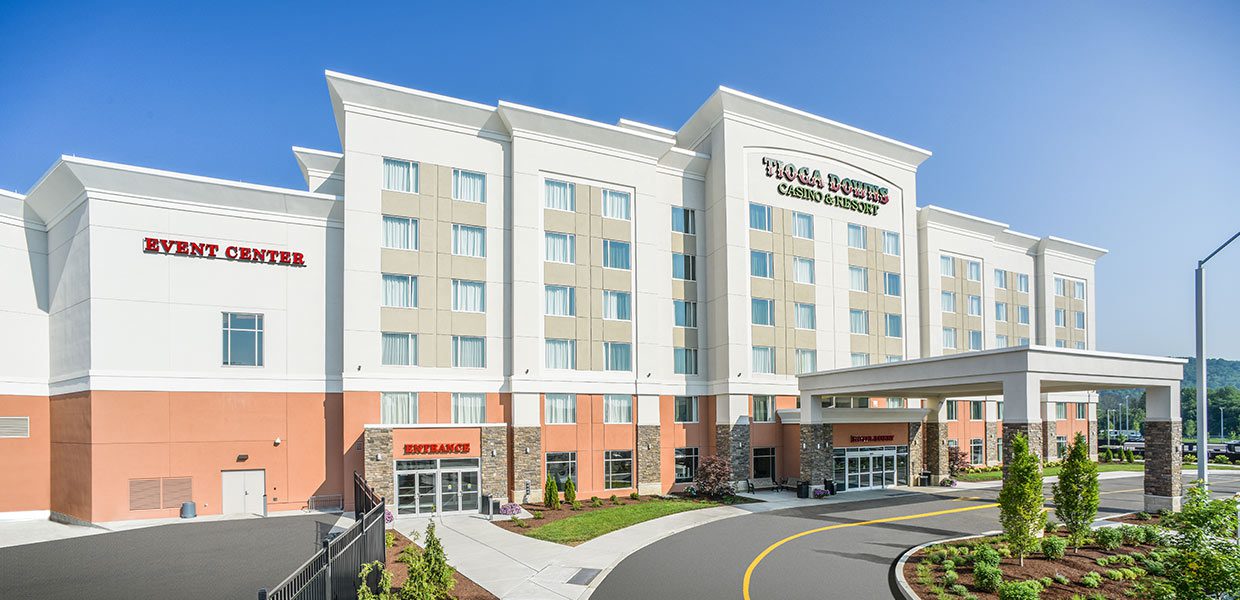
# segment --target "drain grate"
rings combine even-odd
[[[601,573],[601,569],[583,568],[578,570],[576,574],[567,581],[567,583],[571,584],[584,586],[589,585],[596,576]]]

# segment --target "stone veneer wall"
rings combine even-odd
[[[810,481],[812,485],[819,485],[823,479],[833,478],[832,459],[833,426],[829,424],[799,424],[799,440],[802,447],[800,458],[799,479]]]
[[[543,496],[545,477],[542,461],[541,427],[512,427],[512,451],[513,455],[512,464],[512,498],[523,501],[527,482],[531,491],[530,501],[540,502]]]
[[[394,470],[392,432],[391,428],[365,428],[364,433],[364,477],[368,485],[379,495],[387,500],[395,513]]]
[[[1179,510],[1181,501],[1182,487],[1181,465],[1182,461],[1182,445],[1179,440],[1182,429],[1182,420],[1173,421],[1146,421],[1144,491],[1146,495],[1146,510],[1151,511],[1163,509]]]
[[[1003,471],[1006,476],[1008,466],[1011,462],[1010,458],[1014,444],[1014,437],[1018,434],[1025,434],[1029,441],[1029,446],[1032,452],[1042,458],[1039,451],[1043,446],[1042,434],[1043,430],[1042,424],[1014,423],[1003,422],[1003,448],[1004,452]]]
[[[948,477],[950,460],[947,443],[948,424],[939,422],[931,421],[926,423],[925,436],[925,443],[926,469],[932,473],[932,485],[936,485],[944,478]]]
[[[1043,422],[1042,443],[1043,461],[1049,461],[1058,459],[1058,451],[1056,437],[1057,436],[1056,423],[1054,420],[1048,420]]]
[[[750,460],[751,452],[750,429],[749,423],[730,425],[716,425],[716,454],[728,460],[731,467],[733,481],[738,481],[750,478]]]
[[[1092,460],[1096,461],[1098,456],[1098,444],[1099,440],[1098,435],[1098,421],[1094,420],[1088,422],[1087,436],[1089,445],[1089,455]]]
[[[481,493],[490,495],[495,498],[507,498],[508,490],[509,459],[508,438],[508,427],[481,427],[481,448],[480,459]]]
[[[998,422],[988,421],[984,423],[985,433],[985,460],[986,464],[998,464],[1003,458],[998,456]]]
[[[909,485],[917,485],[920,473],[924,470],[925,460],[925,425],[920,422],[910,422],[908,425],[908,445],[909,453],[908,464],[909,474]]]
[[[661,450],[660,425],[638,425],[637,430],[637,444],[636,453],[637,481],[639,493],[652,494],[662,493],[661,470]]]

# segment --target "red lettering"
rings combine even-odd
[[[171,252],[175,244],[176,243],[172,240],[159,240],[164,253]]]
[[[204,244],[200,243],[190,243],[190,252],[189,252],[191,256],[202,256],[204,253]]]
[[[149,238],[144,238],[144,250],[150,252],[158,251],[158,240],[154,238]]]
[[[219,247],[217,244],[206,244],[205,247],[209,257],[215,258],[217,254]]]
[[[176,254],[189,254],[189,244],[184,241],[176,241]]]
[[[225,256],[230,259],[234,259],[238,258],[238,248],[234,246],[227,247],[225,252]]]
[[[305,266],[304,258],[304,254],[297,252],[292,252],[292,264],[300,266]]]
[[[279,251],[273,250],[267,250],[267,261],[274,264],[278,262],[279,255]]]
[[[252,249],[247,247],[242,247],[244,248],[240,248],[239,258],[242,260],[252,260]]]
[[[407,454],[412,454],[413,452],[413,445],[411,444],[405,444],[404,447],[404,453]]]
[[[291,253],[287,251],[281,251],[279,254],[279,262],[283,264],[288,264],[291,260]]]

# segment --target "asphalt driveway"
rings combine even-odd
[[[152,598],[203,599],[255,599],[260,588],[275,586],[319,549],[320,541],[338,519],[333,515],[319,514],[221,521],[180,523],[4,548],[0,548],[0,598],[33,600],[52,599],[130,600]]]

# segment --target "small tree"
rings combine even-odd
[[[1170,515],[1164,522],[1177,531],[1170,539],[1170,545],[1177,551],[1169,554],[1166,571],[1170,583],[1175,589],[1177,598],[1232,598],[1240,589],[1240,544],[1234,538],[1237,525],[1237,499],[1211,499],[1209,492],[1200,484],[1188,489],[1182,512]]]
[[[949,475],[954,478],[972,466],[969,458],[967,454],[958,448],[954,447],[949,448]]]
[[[548,474],[544,489],[544,496],[543,503],[546,508],[555,510],[560,508],[559,490],[555,478]]]
[[[401,600],[447,600],[451,598],[451,592],[455,585],[455,571],[447,562],[446,555],[440,542],[434,532],[435,526],[433,522],[428,525],[425,537],[425,547],[420,553],[415,551],[413,546],[407,547],[402,553],[399,560],[408,566],[408,578],[401,590]]]
[[[1091,524],[1096,518],[1100,502],[1097,465],[1088,458],[1088,443],[1083,435],[1078,433],[1069,449],[1068,455],[1063,464],[1058,480],[1052,487],[1056,515],[1067,529],[1075,551],[1079,551],[1080,546],[1089,533]]]
[[[359,573],[359,584],[357,595],[357,600],[397,600],[397,595],[392,592],[392,573],[386,570],[383,563],[379,561],[372,562],[363,564]],[[375,571],[379,572],[378,591],[372,590],[369,585],[370,574]]]
[[[731,496],[735,494],[731,478],[731,468],[729,462],[721,456],[713,455],[701,459],[694,479],[694,483],[699,493],[706,496],[716,498]]]
[[[570,506],[576,503],[576,488],[574,483],[572,477],[568,477],[565,484],[564,493],[564,502],[570,505]]]
[[[1037,536],[1045,527],[1046,515],[1043,509],[1043,477],[1038,458],[1030,451],[1027,437],[1021,433],[1013,437],[1010,459],[998,499],[1000,507],[1000,519],[1008,543],[1018,555],[1020,564],[1024,565],[1024,557],[1036,548]]]

